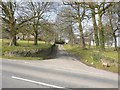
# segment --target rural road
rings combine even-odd
[[[58,53],[57,58],[48,60],[39,60],[41,61],[33,60],[17,60],[1,59],[2,61],[2,88],[118,88],[118,74],[117,74],[110,72],[93,68],[94,67],[90,67],[80,62],[74,58],[69,56],[64,50],[62,45],[61,47],[59,44],[59,49]]]

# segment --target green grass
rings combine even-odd
[[[92,66],[100,69],[104,69],[114,72],[118,72],[118,64],[117,66],[118,62],[118,52],[116,51],[111,51],[111,49],[109,50],[104,51],[100,51],[94,48],[89,48],[85,50],[84,50],[80,47],[77,45],[72,46],[67,44],[68,45],[64,45],[64,48],[71,54],[75,56],[82,62],[90,66]],[[110,63],[110,67],[107,68],[103,67],[100,61],[101,59],[105,60]]]
[[[34,45],[34,41],[28,41],[30,42],[23,40],[21,40],[17,41],[18,45],[19,46],[8,46],[9,44],[9,40],[7,39],[2,39],[4,40],[0,40],[0,43],[2,43],[2,49],[1,47],[2,55],[1,57],[4,58],[12,59],[16,59],[21,60],[19,59],[23,60],[21,59],[26,60],[40,60],[44,58],[45,57],[40,56],[42,57],[27,57],[17,56],[19,57],[13,56],[4,56],[4,54],[5,52],[18,51],[30,50],[41,49],[43,49],[41,50],[49,48],[53,45],[44,42],[42,41],[38,41],[38,45]],[[40,52],[45,54],[49,52]]]
[[[5,56],[0,57],[3,58],[9,59],[22,60],[43,60],[45,58],[41,57],[15,57]]]
[[[10,50],[23,49],[27,48],[30,49],[42,49],[47,48],[51,46],[51,44],[45,44],[45,42],[41,41],[38,42],[38,45],[34,45],[34,41],[29,41],[29,44],[28,41],[22,40],[17,41],[18,45],[19,46],[9,46],[11,47],[8,46],[9,42],[10,41],[6,39],[2,41],[2,49],[6,51],[6,50]]]
[[[115,60],[118,60],[118,52],[114,51],[109,51],[111,52],[103,52],[103,55],[111,58]]]

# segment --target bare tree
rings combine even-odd
[[[1,2],[2,13],[2,17],[3,21],[8,25],[7,27],[9,28],[6,29],[10,34],[11,41],[9,45],[12,46],[12,45],[16,45],[16,29],[17,31],[16,26],[16,20],[14,16],[16,8],[16,3],[8,2]]]
[[[65,5],[69,5],[74,9],[77,14],[76,18],[78,21],[80,34],[80,40],[81,38],[80,42],[81,40],[81,45],[84,50],[86,48],[84,36],[83,31],[82,21],[85,19],[86,13],[85,2],[80,3],[78,2],[66,3],[64,2]]]
[[[84,50],[85,46],[85,41],[83,32],[82,21],[85,15],[85,8],[84,6],[83,11],[81,15],[80,14],[81,10],[80,12],[80,5],[81,4],[77,3],[77,7],[78,19],[79,27],[81,40],[82,47]],[[82,7],[81,6],[81,8],[82,8]]]
[[[70,39],[70,43],[73,44],[74,44],[75,40],[73,29],[73,25],[75,20],[74,19],[74,15],[72,14],[74,14],[71,7],[67,6],[68,7],[62,7],[61,10],[59,10],[56,21],[58,28],[59,31],[58,32],[64,36],[68,37]]]
[[[33,17],[38,16],[38,17],[31,20],[31,22],[30,22],[33,28],[33,29],[34,34],[33,32],[34,39],[34,45],[37,45],[38,43],[38,30],[40,29],[39,25],[40,27],[40,21],[43,17],[44,12],[45,14],[46,9],[49,4],[48,2],[30,2],[29,5],[29,7],[33,15],[32,14]]]
[[[87,7],[91,9],[92,17],[92,19],[94,30],[95,41],[97,48],[99,45],[99,44],[98,31],[96,21],[95,14],[96,16],[95,7],[96,9],[94,2],[89,2],[89,7]]]
[[[115,50],[117,50],[117,42],[118,44],[116,37],[116,32],[119,30],[118,25],[119,19],[118,21],[119,17],[118,11],[119,9],[118,10],[119,6],[119,3],[115,3],[117,2],[111,4],[113,5],[110,7],[109,8],[107,11],[106,15],[109,19],[109,22],[108,22],[112,32],[111,33],[114,39],[115,45]]]
[[[0,2],[0,8],[2,8],[2,15],[1,15],[3,22],[5,22],[7,26],[5,30],[7,30],[9,32],[10,38],[11,42],[10,40],[9,46],[12,46],[17,45],[16,40],[17,42],[16,37],[17,33],[19,32],[20,28],[24,26],[24,23],[28,22],[33,19],[38,18],[40,16],[41,12],[40,13],[38,16],[37,14],[34,16],[32,16],[32,12],[29,12],[29,9],[27,3],[28,3],[30,2],[26,2],[24,5],[20,6],[19,6],[17,2],[11,2],[11,0],[10,1],[4,2]],[[20,5],[20,2],[19,3]]]
[[[98,23],[99,29],[98,27],[99,31],[100,43],[100,45],[101,49],[104,50],[105,50],[105,43],[104,30],[102,21],[102,17],[106,11],[111,5],[112,7],[112,3],[110,1],[109,3],[104,1],[102,2],[99,3],[101,4],[97,3],[96,4],[96,5],[98,12],[97,11],[98,15]]]

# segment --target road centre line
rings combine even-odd
[[[13,80],[14,79],[25,81],[37,84],[46,86],[54,88],[64,88],[64,87],[53,85],[45,83],[32,80],[28,79],[20,78],[21,77],[12,76]]]

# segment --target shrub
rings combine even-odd
[[[100,53],[101,52],[92,52],[92,57],[94,61],[99,62],[102,57]]]

